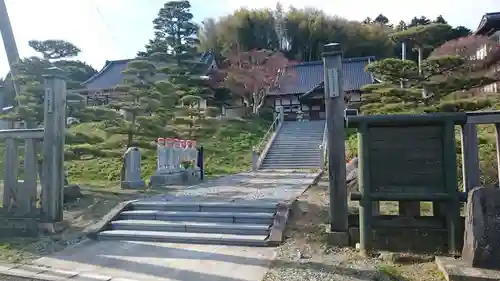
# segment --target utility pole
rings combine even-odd
[[[323,53],[325,96],[326,110],[328,157],[329,190],[330,208],[330,229],[329,233],[334,244],[341,246],[346,246],[349,242],[347,214],[348,215],[347,197],[346,174],[345,151],[344,112],[346,108],[344,97],[343,83],[342,52],[339,43],[332,43],[325,45],[325,52]]]
[[[16,43],[9,16],[7,10],[5,0],[0,0],[0,30],[5,50],[10,68],[11,75],[11,79],[13,83],[13,87],[16,97],[19,92],[19,85],[16,80],[17,74],[16,64],[20,59],[19,52]],[[9,101],[4,95],[0,99],[0,108],[6,107],[5,103]]]

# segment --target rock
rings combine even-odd
[[[83,197],[83,195],[79,186],[75,184],[71,184],[69,185],[64,187],[63,193],[64,195],[64,203],[69,203],[77,201],[78,199]]]
[[[346,165],[346,178],[347,188],[349,192],[353,192],[358,191],[358,158],[354,156]]]
[[[346,165],[346,175],[347,175],[353,170],[358,168],[358,157],[353,157]]]
[[[464,240],[464,244],[462,252],[462,258],[469,266],[488,269],[495,269],[500,270],[500,189],[489,186],[490,187],[477,187],[469,192],[466,210]]]
[[[378,259],[383,260],[381,261],[389,262],[393,263],[397,261],[399,257],[399,254],[397,253],[385,251],[381,251],[379,254]]]

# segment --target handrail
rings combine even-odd
[[[326,157],[328,148],[327,137],[327,124],[325,121],[324,132],[322,142],[320,146],[319,147],[320,150],[322,150],[321,153],[321,159],[320,168],[323,169],[325,168]]]
[[[253,147],[253,151],[255,152],[259,152],[260,153],[264,145],[265,144],[272,133],[273,132],[274,132],[278,125],[281,119],[279,112],[274,120],[265,134],[258,145]]]
[[[278,115],[276,117],[266,133],[265,134],[258,145],[253,147],[252,152],[252,170],[254,171],[258,170],[259,167],[268,151],[271,144],[276,136],[276,132],[280,129],[283,123],[284,119],[284,115],[283,108],[280,108]]]

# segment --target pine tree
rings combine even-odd
[[[469,91],[500,81],[500,74],[499,69],[500,58],[497,54],[497,43],[486,37],[476,36],[471,36],[447,42],[432,52],[430,56],[422,61],[420,66],[414,61],[391,58],[377,61],[367,66],[367,70],[375,75],[382,83],[369,85],[364,87],[363,104],[362,110],[367,113],[372,113],[381,111],[394,113],[414,110],[419,111],[461,111],[465,105],[470,110],[474,105],[467,101],[450,104],[447,97],[453,94],[470,94]],[[476,58],[476,51],[481,46],[485,46],[488,51],[484,58]],[[405,88],[400,87],[400,80],[405,80]],[[424,89],[430,95],[424,96],[420,95]]]
[[[198,27],[193,21],[193,16],[190,11],[191,7],[190,1],[183,1],[172,1],[165,3],[154,20],[155,38],[147,44],[145,52],[140,52],[139,56],[148,57],[155,61],[160,66],[159,71],[166,75],[164,81],[158,82],[158,88],[163,95],[162,100],[163,114],[167,117],[172,117],[171,127],[180,134],[188,130],[188,136],[194,136],[201,130],[200,128],[207,119],[207,115],[214,111],[200,107],[201,101],[211,97],[212,93],[208,89],[204,78],[207,73],[207,64],[198,60],[197,47],[198,42],[196,38]]]
[[[146,60],[136,60],[129,63],[123,72],[126,76],[123,85],[119,86],[120,90],[126,93],[119,98],[121,99],[110,103],[109,107],[117,112],[115,117],[104,121],[106,131],[111,134],[119,134],[127,136],[127,148],[133,146],[136,136],[157,137],[164,133],[165,123],[160,116],[162,95],[155,86],[154,80],[157,73],[156,68],[152,63]]]

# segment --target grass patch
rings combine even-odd
[[[240,120],[221,120],[210,134],[201,135],[197,140],[198,144],[204,146],[205,175],[209,177],[240,172],[251,168],[251,148],[259,142],[271,123],[261,119],[242,119]],[[69,130],[74,135],[84,133],[88,139],[103,141],[93,144],[85,143],[86,148],[76,147],[81,149],[96,150],[100,153],[96,156],[91,155],[74,160],[66,161],[66,169],[71,182],[77,182],[94,183],[100,185],[106,182],[115,182],[119,180],[119,176],[121,164],[120,160],[125,148],[126,136],[116,135],[108,136],[99,123],[79,124]],[[156,158],[155,139],[142,139],[137,140],[141,146],[142,158],[142,176],[146,178],[153,174],[156,169]]]

